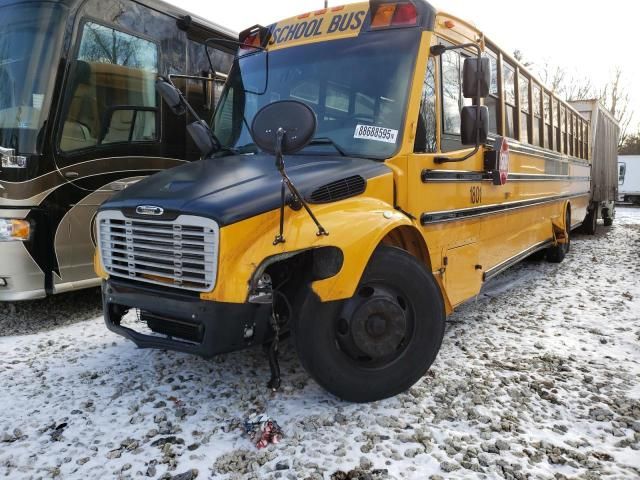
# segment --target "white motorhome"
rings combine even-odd
[[[625,202],[631,202],[640,205],[640,155],[623,155],[618,157],[618,172],[619,170],[618,190],[619,200]]]

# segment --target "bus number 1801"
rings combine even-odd
[[[470,189],[470,199],[472,204],[477,204],[481,203],[482,199],[482,191],[480,186],[472,186]]]

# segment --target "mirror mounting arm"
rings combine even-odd
[[[212,142],[214,147],[214,151],[221,150],[222,146],[218,138],[214,135],[209,126],[198,114],[193,107],[192,107],[183,94],[174,84],[170,77],[159,76],[159,80],[166,82],[174,88],[180,99],[182,104],[184,105],[187,110],[196,121],[204,125]],[[212,152],[203,152],[203,157],[210,154]]]
[[[315,112],[305,103],[293,100],[281,100],[269,104],[261,108],[255,115],[250,130],[255,143],[262,150],[275,156],[275,165],[282,178],[281,183],[281,197],[279,231],[273,242],[274,245],[285,242],[283,231],[285,205],[287,201],[285,187],[289,190],[292,196],[290,206],[297,211],[301,205],[317,227],[317,236],[325,236],[329,234],[320,223],[301,194],[287,174],[285,166],[284,154],[292,154],[302,149],[310,143],[316,130],[317,121]]]
[[[181,99],[184,105],[192,116],[198,121],[203,121],[184,96],[182,92],[178,89],[170,78],[171,77],[166,77],[160,76],[159,78],[164,81],[165,81],[175,88]]]
[[[286,131],[280,126],[276,133],[276,143],[275,148],[276,166],[282,177],[281,190],[280,221],[279,219],[279,233],[274,237],[273,245],[286,242],[283,232],[284,226],[284,208],[286,203],[285,186],[286,186],[294,198],[299,201],[315,224],[318,230],[316,236],[328,236],[329,234],[320,223],[311,210],[303,196],[299,192],[286,172],[282,149],[282,145]]]
[[[479,136],[480,114],[480,110],[477,108],[476,115],[476,144],[473,150],[462,157],[457,158],[443,157],[435,157],[434,162],[438,164],[447,163],[455,163],[464,161],[472,157],[479,151],[480,145]],[[469,43],[448,47],[441,45],[435,45],[431,47],[431,53],[438,56],[443,54],[445,51],[468,48],[472,48],[476,50],[478,62],[481,69],[481,63],[482,51],[479,45],[475,43]],[[479,75],[477,77],[477,91],[480,90],[481,79]],[[476,97],[476,104],[480,105],[480,97]]]
[[[465,161],[473,156],[478,152],[480,147],[479,142],[471,152],[462,157],[457,158],[443,157],[434,157],[434,163],[438,164],[447,163],[452,163]]]
[[[275,150],[276,166],[278,170],[282,173],[284,170],[284,162],[282,150],[282,146],[285,134],[285,130],[281,127],[279,127],[276,133],[276,141]]]
[[[282,152],[282,145],[284,138],[284,129],[280,127],[276,132],[275,155],[276,163],[276,167],[283,177],[281,181],[281,201],[280,208],[279,229],[279,233],[274,237],[273,245],[276,245],[280,243],[285,243],[284,232],[283,234],[284,226],[284,212],[286,201],[285,182],[284,178],[286,175],[283,155]]]

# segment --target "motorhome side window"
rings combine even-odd
[[[147,142],[157,140],[157,101],[154,83],[158,73],[158,46],[152,42],[99,24],[88,22],[83,27],[80,45],[68,88],[69,100],[60,146],[61,150],[67,152],[96,146],[127,142]]]
[[[436,102],[435,79],[435,62],[432,56],[428,62],[422,89],[421,101],[414,147],[414,152],[429,153],[436,152]]]

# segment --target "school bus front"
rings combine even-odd
[[[241,45],[211,127],[219,147],[206,159],[157,174],[128,188],[100,207],[96,271],[102,276],[106,326],[143,347],[168,348],[207,356],[273,341],[282,333],[291,330],[302,365],[326,389],[346,400],[369,401],[397,394],[415,383],[433,363],[443,338],[445,317],[455,306],[478,294],[483,281],[529,253],[546,248],[549,260],[561,261],[568,247],[571,227],[587,213],[589,164],[573,154],[579,138],[566,136],[573,144],[571,154],[551,151],[554,141],[533,146],[522,141],[520,123],[514,136],[505,115],[506,96],[498,96],[493,112],[489,105],[489,141],[470,146],[464,131],[470,127],[464,105],[490,103],[491,98],[464,99],[463,76],[464,60],[487,48],[483,36],[467,23],[435,11],[427,2],[370,2],[306,13],[241,35]],[[269,151],[259,147],[252,123],[260,109],[285,100],[304,103],[315,116],[315,130],[304,146],[277,165]],[[479,113],[472,126],[482,126]],[[544,121],[537,138],[544,139]],[[486,136],[478,129],[476,139]]]

